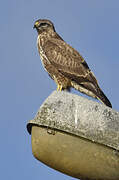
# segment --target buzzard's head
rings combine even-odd
[[[42,33],[42,32],[51,30],[55,32],[55,29],[53,23],[51,21],[44,19],[40,19],[36,21],[34,25],[34,29],[35,27],[38,33]]]

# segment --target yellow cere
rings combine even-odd
[[[38,20],[35,24],[37,26],[39,24]]]

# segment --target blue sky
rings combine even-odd
[[[33,118],[43,101],[56,89],[56,85],[49,77],[42,66],[36,45],[37,32],[33,28],[34,21],[40,18],[47,18],[53,21],[57,32],[62,36],[65,41],[71,45],[81,53],[96,76],[102,89],[111,102],[115,110],[119,111],[119,105],[118,101],[119,93],[119,43],[119,0],[83,0],[85,1],[79,0],[59,0],[19,0],[6,0],[1,1],[0,10],[1,23],[0,30],[0,77],[0,113],[1,117],[0,136],[0,178],[5,180],[12,179],[22,180],[26,179],[33,180],[47,180],[45,179],[54,180],[73,180],[74,178],[64,175],[50,168],[39,162],[33,157],[31,147],[31,138],[26,129],[27,121]],[[72,92],[83,96],[82,94],[72,89]]]

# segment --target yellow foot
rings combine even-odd
[[[62,91],[62,85],[59,85],[58,83],[57,90],[58,91]]]

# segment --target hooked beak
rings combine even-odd
[[[34,25],[33,28],[34,30],[36,27],[36,25]]]
[[[33,29],[38,27],[39,23],[37,20],[34,25]]]

